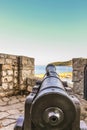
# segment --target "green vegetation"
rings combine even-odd
[[[51,64],[55,65],[56,66],[72,66],[72,60],[68,60],[70,61],[57,62],[52,62]]]

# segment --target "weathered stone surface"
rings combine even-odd
[[[2,76],[6,76],[7,74],[7,72],[6,71],[2,71]]]
[[[10,110],[6,112],[10,114],[8,115],[19,114],[20,114],[20,111],[16,109],[14,110],[15,109],[11,110]],[[15,101],[13,104],[16,103]],[[22,109],[23,109],[23,108],[22,107]]]
[[[32,91],[32,87],[30,86],[28,86],[27,89],[28,92],[31,92]]]
[[[28,85],[31,85],[32,83],[32,79],[31,78],[27,78],[27,81],[26,81]]]
[[[16,84],[18,82],[17,78],[14,78],[14,83]]]
[[[72,60],[73,70],[73,80],[72,78],[73,84],[73,89],[75,93],[82,95],[84,94],[84,71],[85,67],[87,64],[87,59],[81,58],[75,58]]]
[[[4,101],[0,99],[0,106],[4,106],[7,105],[7,102],[4,102]]]
[[[33,66],[27,65],[22,64],[20,68],[21,70],[34,70],[34,66],[32,65]],[[32,69],[30,69],[30,68],[31,68]]]
[[[3,91],[1,92],[0,93],[0,97],[5,97],[5,93]]]
[[[6,127],[0,128],[0,130],[13,130],[14,128],[14,124],[11,124]]]
[[[24,114],[24,103],[26,96],[22,96],[18,95],[17,97],[15,96],[3,98],[0,99],[0,103],[3,102],[4,104],[8,104],[6,105],[0,106],[0,130],[13,130],[17,119],[18,119],[19,116],[23,116]]]
[[[9,88],[9,89],[13,89],[13,84],[14,86],[13,82],[11,82],[8,84]]]
[[[34,71],[34,59],[28,57],[22,56],[17,56],[6,54],[0,54],[0,64],[2,64],[2,71],[1,69],[2,73],[1,81],[0,92],[0,96],[5,96],[18,93],[18,91],[22,90],[22,89],[27,91],[26,80],[29,76],[33,75],[32,71]],[[32,65],[31,67],[31,63],[32,61]]]
[[[12,98],[10,95],[9,100],[17,100],[17,97],[16,96],[12,96]]]
[[[9,114],[6,112],[0,112],[0,120],[8,116]]]
[[[6,59],[5,63],[8,64],[12,64],[12,59]]]
[[[9,89],[8,88],[8,83],[3,83],[2,88],[5,90]]]
[[[4,95],[9,96],[14,94],[16,93],[12,90],[14,89],[10,89],[4,93],[6,94]]]
[[[18,89],[19,88],[18,83],[14,83],[13,88]]]
[[[31,74],[31,70],[22,70],[22,77],[24,77],[25,78],[30,76]]]
[[[13,70],[7,70],[7,75],[11,75],[9,76],[13,75]]]
[[[35,73],[35,70],[33,68],[31,71],[32,75],[36,74]]]
[[[20,85],[20,90],[25,90],[25,85],[21,84],[23,85]]]
[[[7,97],[3,97],[2,100],[4,102],[8,102],[10,100],[8,96],[8,99]]]
[[[13,55],[7,55],[7,58],[10,59],[17,60],[17,56]]]
[[[10,104],[15,104],[19,102],[19,100],[17,99],[13,100],[11,100],[7,103],[9,104],[12,105]]]
[[[4,99],[5,101],[3,102],[7,103],[7,105],[3,106],[0,106],[0,111],[1,109],[0,114],[0,130],[13,130],[17,119],[18,119],[19,116],[23,116],[24,114],[24,102],[26,98],[26,96],[16,95],[18,96],[7,97],[6,99],[2,98],[1,101]],[[82,98],[78,95],[74,95],[77,96],[80,102],[81,108],[81,114],[80,118],[87,122],[87,101],[83,100],[85,99],[80,99]],[[11,101],[13,102],[9,102],[9,105],[8,102],[9,101]],[[16,103],[17,102],[19,103]]]
[[[5,64],[7,65],[2,65],[2,70],[11,70],[12,69],[12,65],[9,65]]]
[[[29,60],[28,58],[28,64],[31,66],[35,65],[34,64],[34,59],[32,58]]]
[[[14,71],[14,77],[17,77],[18,75],[18,71]]]
[[[2,126],[5,127],[11,124],[16,123],[16,121],[12,119],[10,119],[10,123],[8,119],[4,119],[2,123]]]
[[[72,63],[73,67],[77,66],[77,68],[78,68],[84,65],[84,67],[87,63],[87,59],[81,58],[74,58]]]
[[[80,95],[83,95],[84,90],[83,85],[84,85],[83,81],[79,81],[81,82],[75,82],[73,86],[74,93],[76,93]]]
[[[81,79],[80,71],[73,71],[73,81],[75,82],[79,82]]]
[[[13,76],[6,76],[2,78],[2,82],[5,83],[14,81],[13,80]]]
[[[29,57],[21,56],[20,59],[21,64],[19,65],[25,64],[26,66],[28,58]]]
[[[5,57],[5,54],[0,53],[0,57],[1,59]]]
[[[4,64],[4,59],[2,58],[0,58],[0,64]]]

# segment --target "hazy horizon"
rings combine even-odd
[[[58,61],[66,61],[72,59],[72,58],[81,57],[87,58],[87,6],[87,0],[60,0],[62,1],[54,0],[24,0],[1,0],[0,3],[0,53],[4,53],[16,55],[22,55],[32,57],[36,58],[35,59],[35,64],[37,65],[42,64],[40,65],[45,65],[51,62]]]

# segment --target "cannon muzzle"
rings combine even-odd
[[[59,124],[63,121],[64,117],[63,111],[60,109],[56,107],[49,107],[51,108],[47,108],[44,112],[44,121],[52,126],[55,126]]]

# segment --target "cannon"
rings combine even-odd
[[[65,87],[63,81],[61,81],[61,80],[58,75],[57,75],[55,66],[51,64],[48,64],[46,68],[46,73],[42,81],[38,81],[35,86],[34,86],[32,91],[26,99],[25,104],[25,110],[24,117],[19,117],[14,128],[14,130],[87,130],[87,127],[84,121],[80,121],[80,104],[78,99],[72,94],[70,93],[69,95],[67,87]]]

